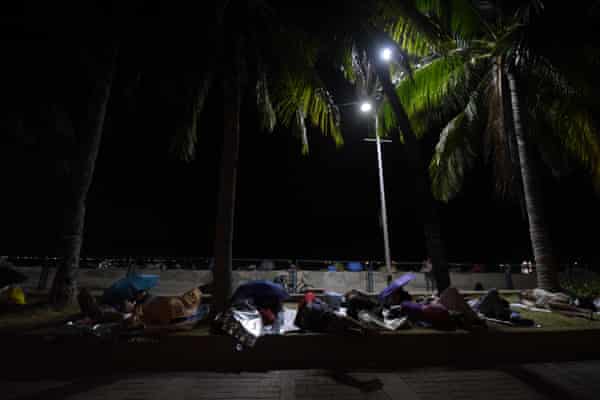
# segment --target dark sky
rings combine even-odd
[[[235,229],[234,256],[242,257],[382,258],[383,250],[378,213],[378,189],[375,148],[373,144],[362,142],[364,123],[357,121],[356,128],[345,131],[346,145],[337,149],[330,138],[311,132],[311,153],[307,156],[300,155],[300,143],[283,130],[270,134],[258,132],[250,114],[243,128]],[[141,123],[119,121],[119,112],[113,108],[97,165],[97,173],[89,196],[84,253],[92,255],[152,255],[203,256],[211,254],[216,208],[217,172],[219,152],[217,123],[203,132],[196,161],[188,164],[170,158],[161,134],[152,130],[152,113]],[[60,181],[43,147],[22,144],[2,147],[3,206],[0,210],[2,254],[56,254],[57,234],[60,223]],[[487,169],[480,166],[467,182],[464,193],[443,208],[443,229],[450,261],[515,262],[531,257],[526,225],[518,205],[493,197]],[[544,180],[547,206],[554,241],[563,259],[574,257],[593,258],[596,241],[593,231],[600,223],[597,201],[590,184],[578,173],[558,183],[551,179]],[[384,165],[393,258],[403,262],[422,259],[425,254],[421,226],[416,219],[410,181],[397,154],[398,143],[385,144]],[[208,107],[207,114],[220,113],[219,107]]]
[[[344,109],[344,147],[336,148],[332,140],[310,132],[311,150],[308,156],[300,155],[300,143],[283,128],[270,135],[259,132],[250,100],[246,99],[244,106],[234,245],[234,257],[334,258],[343,259],[366,258],[383,259],[383,246],[380,224],[376,156],[374,144],[361,142],[366,135],[366,123],[354,116],[352,109]],[[89,255],[146,255],[207,256],[211,254],[216,210],[216,198],[222,111],[218,99],[210,103],[202,116],[201,137],[196,161],[188,164],[173,159],[168,153],[168,138],[174,129],[161,94],[148,87],[137,93],[138,99],[132,102],[127,84],[111,97],[103,141],[88,202],[83,253]],[[56,254],[61,220],[61,175],[55,140],[40,127],[34,134],[19,139],[12,133],[10,124],[2,124],[0,147],[0,255]],[[490,170],[480,163],[469,177],[462,195],[442,207],[443,229],[449,260],[456,262],[518,262],[532,257],[525,218],[518,205],[493,196]],[[584,173],[577,171],[557,182],[544,170],[544,189],[547,214],[553,240],[562,261],[598,259],[595,229],[600,225],[598,199]],[[398,151],[400,143],[385,144],[384,159],[392,255],[397,261],[418,261],[425,257],[424,241],[420,221],[416,220],[411,178],[405,171]],[[344,91],[338,98],[340,103],[351,100]],[[35,67],[23,65],[35,72]]]

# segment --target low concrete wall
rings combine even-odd
[[[315,288],[319,288],[343,293],[353,288],[363,290],[367,290],[367,272],[298,271],[298,282],[303,281]],[[212,280],[212,272],[204,270],[139,270],[140,273],[156,274],[160,276],[159,285],[152,292],[162,295],[180,294],[193,287],[208,283]],[[465,290],[473,290],[476,283],[481,283],[485,289],[493,288],[506,289],[505,275],[501,273],[450,273],[452,286]],[[126,269],[81,269],[78,274],[80,287],[104,288],[126,275]],[[233,271],[234,288],[245,282],[258,279],[272,280],[279,275],[287,275],[288,271]],[[535,288],[536,280],[535,274],[512,274],[513,289]],[[29,288],[37,288],[41,272],[41,267],[18,268],[29,277],[23,286]],[[374,289],[377,293],[387,286],[386,278],[388,273],[382,272],[373,272]],[[407,285],[407,290],[422,290],[426,289],[424,274],[420,273],[414,273],[416,278]],[[51,268],[47,282],[49,287],[54,277],[55,270]],[[394,279],[407,272],[402,271],[393,274]]]

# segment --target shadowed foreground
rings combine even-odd
[[[265,373],[253,373],[231,374],[211,372],[194,372],[151,374],[134,373],[130,374],[108,375],[86,379],[44,380],[0,380],[1,395],[5,400],[46,399],[109,399],[113,400],[138,399],[250,399],[273,400],[298,399],[362,399],[443,400],[478,399],[496,400],[593,399],[599,388],[600,361],[556,364],[534,364],[484,369],[453,369],[445,368],[409,369],[390,372],[355,372],[348,374],[333,373],[321,370],[293,371],[273,371]],[[377,381],[378,385],[370,390],[363,383]]]

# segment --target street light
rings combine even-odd
[[[393,54],[392,48],[386,47],[380,51],[380,57],[382,61],[386,62],[390,62],[392,58]]]
[[[382,140],[380,138],[378,132],[378,124],[379,124],[377,111],[374,112],[375,127],[375,139],[377,155],[380,193],[381,211],[381,217],[384,239],[385,259],[386,267],[388,274],[387,279],[388,285],[392,280],[391,257],[389,241],[389,235],[387,221],[387,212],[385,194],[383,172],[382,154],[381,145]],[[371,102],[367,101],[363,101],[360,106],[360,110],[365,114],[370,114],[373,110],[373,106]],[[373,140],[365,139],[367,141],[371,141]]]
[[[369,101],[365,101],[361,103],[360,107],[360,111],[364,113],[370,113],[372,110],[372,105]]]

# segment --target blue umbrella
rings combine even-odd
[[[403,275],[395,280],[387,287],[380,293],[379,297],[381,301],[382,301],[391,295],[392,293],[401,288],[415,278],[415,275],[411,273],[408,273]]]
[[[277,302],[281,302],[289,297],[289,295],[282,285],[266,280],[257,280],[248,282],[239,286],[232,296],[232,301],[234,302],[247,299],[252,299],[255,305],[259,307],[272,305],[273,300]]]
[[[133,275],[120,279],[104,291],[101,302],[107,304],[120,306],[123,302],[127,300],[131,301],[139,291],[148,290],[156,286],[159,279],[159,275],[147,275]]]

